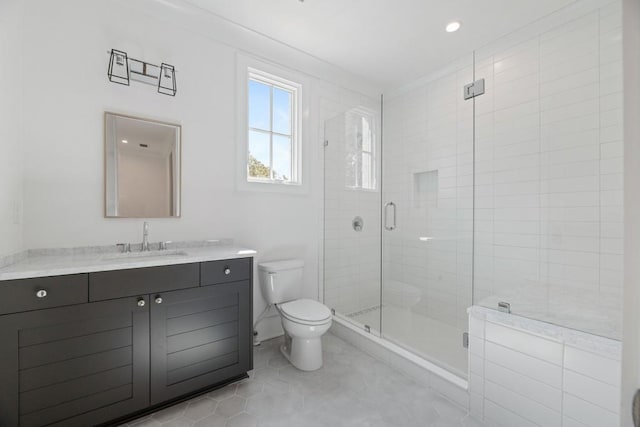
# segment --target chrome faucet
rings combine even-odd
[[[145,221],[143,227],[143,239],[141,247],[141,252],[149,251],[149,244],[148,240],[149,226],[148,222]]]

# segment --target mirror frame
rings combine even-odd
[[[178,123],[125,114],[105,110],[103,116],[103,180],[103,210],[104,218],[115,219],[147,218],[170,219],[177,219],[182,217],[182,184],[183,152],[182,129],[182,125]],[[108,215],[107,208],[107,154],[108,150],[107,129],[107,119],[108,115],[163,125],[176,127],[179,134],[177,139],[179,144],[180,169],[177,177],[179,181],[178,184],[179,199],[177,205],[177,214],[172,216],[157,217],[141,216],[120,216]]]

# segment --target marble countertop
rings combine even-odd
[[[257,254],[255,250],[237,246],[228,240],[210,242],[184,242],[174,245],[163,251],[155,250],[147,252],[137,252],[135,246],[130,253],[119,253],[117,247],[113,246],[62,249],[30,250],[15,256],[11,260],[0,267],[0,281],[29,278],[94,272],[181,264],[239,258],[251,257]]]

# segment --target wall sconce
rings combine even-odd
[[[108,77],[111,82],[124,85],[129,85],[129,64],[127,54],[128,53],[113,49],[112,48],[110,56],[108,72]]]
[[[162,63],[160,69],[159,77],[158,82],[158,92],[164,94],[174,96],[177,92],[175,76],[175,67],[166,63]]]
[[[127,56],[126,52],[113,49],[109,52],[110,58],[108,72],[108,77],[110,82],[126,85],[132,80],[151,85],[156,86],[158,93],[175,96],[177,90],[175,74],[176,71],[174,66],[164,63],[160,66],[133,58]]]

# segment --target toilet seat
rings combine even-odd
[[[332,314],[328,307],[317,301],[309,299],[298,299],[278,305],[279,308],[282,315],[291,321],[296,323],[308,325],[319,325],[324,324],[331,320]]]

